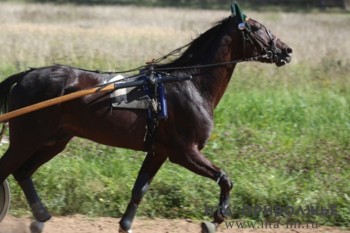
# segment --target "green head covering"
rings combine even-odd
[[[237,2],[233,3],[232,2],[231,8],[232,16],[237,18],[238,20],[238,24],[245,23],[245,25],[249,28],[250,28],[248,24],[245,22],[247,17],[245,14],[243,14]]]

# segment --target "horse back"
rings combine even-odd
[[[32,68],[28,71],[21,73],[21,76],[16,79],[10,92],[9,97],[9,102],[11,106],[9,110],[13,110],[50,99],[79,90],[93,87],[101,83],[104,75],[94,72],[90,72],[67,66],[61,65],[55,65],[51,66],[38,68]]]

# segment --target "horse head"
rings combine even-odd
[[[286,44],[277,37],[268,29],[262,24],[257,21],[250,18],[243,14],[238,4],[234,3],[231,7],[232,14],[231,17],[235,25],[242,34],[243,53],[246,58],[257,57],[258,61],[266,63],[275,63],[278,67],[290,62],[291,58],[290,54],[294,51]]]

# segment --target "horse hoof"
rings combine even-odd
[[[33,233],[42,233],[44,226],[44,222],[34,221],[33,221],[30,226],[30,232]]]
[[[213,223],[205,221],[206,222],[203,222],[201,223],[202,233],[215,233],[216,229],[215,225]]]
[[[119,231],[119,233],[132,233],[132,230],[131,229],[127,230],[123,230],[120,226]]]

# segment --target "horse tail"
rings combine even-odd
[[[25,72],[18,73],[11,76],[7,78],[3,81],[0,84],[0,114],[3,114],[8,112],[8,103],[11,91],[13,86],[21,80],[28,71],[23,71]]]

